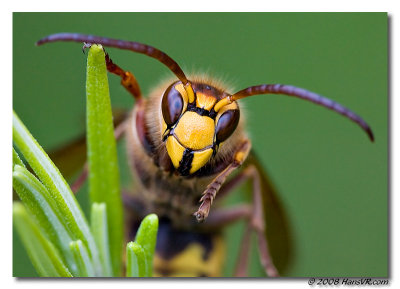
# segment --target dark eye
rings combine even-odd
[[[217,143],[219,143],[225,141],[235,130],[238,124],[240,116],[240,113],[238,109],[231,109],[233,110],[228,110],[222,114],[218,121],[216,128],[216,139]]]
[[[179,91],[178,91],[173,87],[176,85],[171,85],[165,92],[163,96],[162,103],[162,112],[165,123],[169,126],[173,125],[178,119],[182,112],[183,108],[183,100],[181,95]]]

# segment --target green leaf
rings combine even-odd
[[[111,265],[109,243],[108,234],[107,215],[107,211],[105,203],[98,204],[100,203],[93,203],[91,210],[91,230],[95,240],[97,246],[99,250],[100,258],[103,270],[103,275],[106,277],[112,277],[112,269]]]
[[[157,236],[158,226],[158,217],[154,214],[150,214],[143,219],[136,235],[135,242],[139,244],[143,249],[145,253],[146,262],[147,268],[146,273],[147,271],[148,276],[152,276],[153,264],[153,259],[154,255]]]
[[[144,250],[143,249],[138,243],[134,242],[130,242],[127,244],[126,251],[126,277],[150,277],[148,270],[147,262]]]
[[[117,156],[116,143],[113,129],[112,114],[104,52],[101,45],[92,45],[88,53],[86,92],[87,100],[87,137],[88,151],[89,173],[89,193],[91,202],[105,203],[107,207],[107,218],[109,233],[110,251],[114,275],[121,276],[121,259],[123,244],[123,223],[122,202],[120,192],[120,181]]]
[[[68,229],[62,222],[57,207],[46,188],[27,169],[18,165],[15,165],[13,175],[13,186],[18,195],[29,213],[33,217],[43,233],[46,237],[58,250],[62,254],[61,256],[68,265],[68,267],[73,274],[77,274],[75,262],[69,248],[69,243],[72,240]]]
[[[91,261],[85,246],[84,246],[82,241],[80,240],[76,240],[78,241],[71,241],[70,244],[70,248],[73,255],[78,268],[79,275],[76,277],[95,277],[95,273],[92,262]]]
[[[13,205],[13,215],[14,225],[18,232],[30,258],[39,275],[43,277],[73,277],[65,265],[58,251],[44,235],[32,219],[22,204],[16,201]]]
[[[89,252],[96,270],[96,274],[101,275],[101,267],[97,248],[90,231],[88,223],[80,207],[69,186],[56,167],[42,148],[33,137],[18,117],[13,111],[13,141],[19,150],[36,174],[46,188],[57,207],[58,215],[61,216],[63,224],[68,230],[75,240],[81,239],[85,245],[89,248]]]

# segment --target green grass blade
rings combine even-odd
[[[76,275],[76,267],[74,259],[70,251],[69,246],[70,241],[72,240],[68,230],[61,221],[61,218],[58,214],[57,207],[46,188],[44,187],[42,183],[25,168],[15,164],[13,175],[13,187],[24,204],[27,210],[34,219],[48,240],[57,248],[72,274]]]
[[[70,232],[74,235],[74,239],[81,239],[89,249],[89,253],[96,267],[97,274],[101,275],[101,268],[99,260],[98,251],[90,231],[88,223],[68,184],[62,176],[57,168],[18,117],[13,111],[13,140],[14,144],[19,150],[50,194],[54,201],[57,205],[57,209],[62,219],[64,226],[68,227]]]
[[[157,236],[158,226],[158,217],[154,214],[150,214],[143,219],[137,233],[135,240],[143,249],[145,254],[147,268],[146,273],[147,271],[148,276],[152,276],[153,266],[153,259],[154,255]]]
[[[143,249],[138,243],[134,242],[130,242],[127,244],[126,251],[126,277],[150,277],[148,270],[147,261],[144,250]]]
[[[70,242],[70,248],[73,255],[78,268],[79,275],[76,277],[95,277],[95,272],[94,268],[87,251],[86,248],[81,240],[76,240],[78,241],[74,241]]]
[[[39,228],[31,218],[24,207],[21,203],[15,202],[13,205],[13,216],[14,224],[21,239],[27,251],[32,263],[40,276],[45,277],[73,277],[63,262],[58,251],[44,235]]]
[[[110,251],[114,275],[121,276],[121,260],[123,244],[123,223],[122,202],[120,192],[120,180],[118,166],[116,144],[113,128],[112,114],[104,52],[101,45],[92,45],[89,51],[88,57],[86,90],[87,98],[87,137],[88,151],[89,173],[89,193],[91,202],[105,203],[107,207],[107,217],[109,232]]]
[[[24,167],[25,167],[24,163],[23,162],[16,151],[15,150],[13,147],[13,168],[14,170],[14,166],[17,165]]]
[[[100,260],[102,265],[103,271],[103,275],[106,277],[112,277],[112,269],[110,257],[109,242],[108,236],[107,213],[107,209],[105,203],[93,203],[91,209],[91,230],[98,248],[99,250]]]

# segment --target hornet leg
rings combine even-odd
[[[227,177],[235,170],[240,167],[247,157],[249,153],[251,148],[251,144],[249,140],[245,139],[239,147],[235,153],[232,163],[225,168],[221,173],[217,175],[213,181],[208,185],[205,191],[204,191],[200,200],[201,203],[199,209],[193,214],[199,222],[204,221],[207,217],[209,213],[212,204],[219,190],[224,183]]]
[[[133,96],[136,101],[140,100],[142,97],[139,85],[136,79],[132,73],[124,70],[117,65],[113,63],[107,52],[105,56],[105,57],[107,69],[109,72],[117,75],[121,77],[121,83],[129,93]]]
[[[212,212],[204,225],[212,227],[221,227],[241,219],[247,220],[247,224],[241,245],[241,249],[236,270],[236,276],[245,276],[247,269],[247,263],[250,247],[250,232],[254,231],[257,237],[260,256],[260,261],[269,277],[275,277],[280,276],[273,263],[269,250],[268,243],[265,234],[265,227],[266,229],[262,200],[260,178],[259,172],[255,166],[251,165],[245,169],[236,177],[226,184],[226,187],[231,191],[243,182],[247,180],[251,180],[253,185],[253,201],[252,205],[240,205],[232,208],[216,210]],[[229,193],[225,189],[224,193]]]

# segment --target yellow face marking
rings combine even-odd
[[[188,96],[188,99],[191,104],[193,102],[195,97],[194,95],[194,91],[190,82],[188,82],[184,88],[185,89]]]
[[[223,107],[232,103],[233,101],[231,97],[232,96],[228,96],[222,99],[215,105],[214,110],[217,112]]]
[[[187,103],[188,101],[188,95],[186,90],[185,89],[184,85],[182,83],[178,83],[174,88],[180,93],[184,101],[184,103]]]
[[[213,108],[217,100],[216,97],[204,94],[200,92],[197,92],[196,95],[196,106],[200,108],[203,108],[209,111]]]
[[[167,124],[165,122],[163,118],[161,118],[162,126],[162,134],[164,134],[164,132],[165,132],[167,128]]]
[[[185,148],[180,144],[179,143],[174,136],[169,136],[166,141],[166,148],[172,162],[175,168],[179,168],[179,164],[183,157],[183,155]]]
[[[215,129],[215,125],[214,120],[209,117],[205,116],[201,116],[195,112],[187,111],[180,119],[177,125],[174,130],[174,133],[179,140],[180,143],[187,148],[194,150],[199,150],[204,148],[213,144],[213,140]]]
[[[213,152],[212,148],[207,149],[202,151],[194,151],[193,153],[193,157],[194,155],[191,165],[190,174],[192,174],[205,165],[211,157],[211,156]]]

